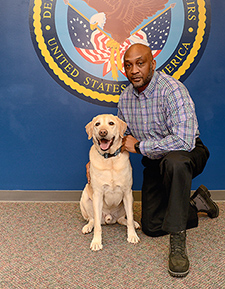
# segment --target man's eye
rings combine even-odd
[[[132,66],[130,64],[126,64],[125,67],[127,69],[128,69]]]
[[[138,65],[141,66],[143,65],[143,62],[138,62]]]
[[[100,124],[100,122],[98,122],[94,125],[97,126],[101,125]]]

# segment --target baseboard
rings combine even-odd
[[[24,202],[28,201],[35,202],[75,202],[80,200],[81,192],[82,191],[70,190],[0,190],[0,202],[3,201],[7,201]]]
[[[9,201],[14,202],[76,202],[80,200],[81,195],[81,191],[77,190],[22,190],[0,190],[0,202],[5,202]],[[213,200],[218,201],[225,201],[225,190],[210,190],[211,194]],[[141,201],[141,191],[133,191],[134,201]]]

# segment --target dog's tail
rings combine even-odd
[[[113,217],[109,214],[105,216],[105,222],[106,224],[110,224],[111,223],[113,218],[111,218]]]

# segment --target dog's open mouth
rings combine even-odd
[[[100,139],[98,139],[98,143],[102,151],[105,151],[109,149],[112,145],[114,141],[115,137],[114,137],[110,140],[108,140],[104,138]]]

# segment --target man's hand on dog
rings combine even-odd
[[[137,139],[130,135],[128,135],[124,137],[122,142],[122,146],[123,145],[121,150],[122,152],[126,150],[132,153],[136,153],[136,151],[134,147],[134,146],[138,141]]]

